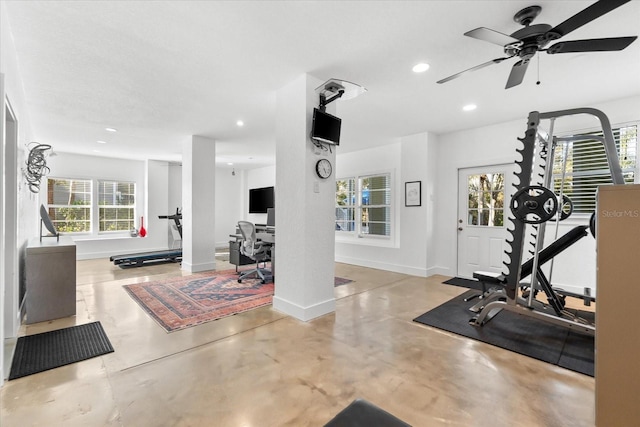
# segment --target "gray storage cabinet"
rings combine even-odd
[[[229,251],[230,257],[229,262],[236,266],[236,271],[238,266],[240,266],[255,263],[252,259],[240,253],[240,249],[241,241],[229,241]]]
[[[69,238],[60,238],[60,242],[50,238],[44,238],[41,243],[38,239],[31,240],[26,250],[25,270],[26,274],[26,292],[25,296],[26,312],[26,323],[31,324],[76,315],[76,244]]]

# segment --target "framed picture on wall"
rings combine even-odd
[[[413,181],[411,182],[405,182],[405,206],[409,207],[414,206],[421,206],[421,181]]]

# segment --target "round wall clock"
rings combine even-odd
[[[331,163],[328,159],[325,158],[318,160],[316,164],[316,172],[319,177],[323,179],[326,179],[330,177],[332,173],[332,165]]]

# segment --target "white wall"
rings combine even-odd
[[[95,228],[92,233],[78,233],[72,235],[77,247],[77,259],[85,259],[100,258],[129,253],[166,249],[168,245],[168,221],[156,218],[167,213],[168,164],[164,162],[153,162],[148,165],[143,161],[98,157],[64,153],[59,153],[49,159],[50,172],[48,176],[54,178],[101,179],[136,182],[136,228],[140,227],[140,217],[145,216],[146,237],[130,237],[129,232],[99,233]],[[41,191],[40,203],[46,204],[46,191]],[[149,168],[152,184],[146,181]],[[146,188],[151,184],[151,192]]]
[[[249,191],[244,188],[245,172],[237,169],[235,175],[232,175],[232,169],[224,168],[217,168],[215,180],[215,193],[216,197],[215,206],[215,242],[216,248],[226,248],[230,239],[229,235],[234,234],[238,220],[245,219],[246,214],[243,210],[246,195]],[[169,191],[168,198],[169,202],[168,213],[174,214],[177,207],[182,207],[182,167],[177,164],[170,164],[169,171]]]
[[[34,139],[17,64],[17,60],[4,3],[0,1],[0,101],[1,105],[0,136],[2,143],[0,154],[2,174],[0,180],[0,223],[4,224],[7,218],[13,218],[13,235],[7,240],[8,232],[3,229],[1,234],[0,267],[2,282],[0,290],[0,383],[8,373],[5,365],[11,361],[12,354],[5,354],[4,349],[5,340],[14,340],[17,335],[19,310],[15,305],[14,296],[18,295],[20,284],[24,282],[23,266],[24,262],[24,252],[28,239],[36,231],[37,198],[32,196],[23,180],[20,167],[25,161],[25,147]],[[10,104],[16,116],[17,128],[17,146],[7,147],[4,140],[5,130],[5,101]],[[11,163],[5,164],[6,154],[10,153]],[[13,295],[10,300],[5,301],[4,295]],[[12,277],[9,282],[6,277]]]
[[[360,238],[352,234],[336,232],[336,261],[422,276],[431,275],[428,249],[434,226],[434,191],[436,183],[435,155],[437,148],[437,138],[434,134],[425,133],[402,138],[397,142],[386,146],[337,155],[336,166],[336,179],[386,172],[391,172],[394,205],[392,216],[392,235],[390,239]],[[405,183],[409,181],[421,181],[422,193],[422,202],[420,207],[404,207],[404,197]]]
[[[236,171],[235,177],[232,173],[232,170],[225,168],[218,168],[216,172],[216,200],[215,204],[216,224],[216,230],[215,235],[217,248],[221,248],[228,247],[229,235],[234,234],[238,220],[243,218],[242,214],[243,198],[246,193],[243,188],[244,176],[244,171]]]
[[[157,219],[158,215],[172,215],[178,207],[182,208],[182,168],[179,164],[155,161],[140,161],[78,155],[67,153],[59,153],[50,159],[51,177],[94,179],[110,179],[137,182],[137,212],[148,212],[145,216],[145,227],[148,233],[146,238],[130,238],[126,232],[106,235],[90,234],[75,235],[78,259],[102,258],[127,253],[166,249],[172,245],[169,228],[170,222],[165,219]],[[242,207],[247,206],[248,191],[244,186],[244,176],[247,172],[238,170],[234,177],[229,169],[217,168],[216,173],[216,214],[215,237],[216,247],[228,247],[229,234],[233,234],[238,220],[246,218],[248,214]],[[259,169],[249,174],[258,186],[263,178],[270,186],[275,180],[275,167],[270,167],[263,171]],[[264,223],[267,215],[250,215],[257,217]],[[42,192],[42,203],[46,203],[46,192]],[[150,182],[146,183],[147,169],[149,169]]]
[[[434,271],[447,275],[456,276],[457,261],[457,239],[456,234],[457,202],[457,180],[458,168],[473,167],[513,162],[519,157],[515,150],[521,144],[516,138],[525,136],[527,117],[521,120],[441,135],[439,135],[439,152],[437,166],[438,183],[436,188],[437,212],[437,226],[435,230],[435,244],[439,249],[429,261],[435,264]],[[595,291],[595,243],[592,237],[588,236],[557,257],[554,263],[553,284],[581,293],[584,287],[592,287]],[[607,115],[613,125],[640,119],[640,97],[631,97],[625,99],[594,105],[574,107],[590,107],[599,109]],[[554,134],[575,130],[585,130],[593,128],[598,125],[598,121],[584,114],[570,119],[557,119]],[[572,217],[561,224],[558,235],[561,235],[577,224],[588,224],[588,218],[579,219]],[[549,226],[546,234],[547,240],[552,239],[556,230]],[[540,128],[548,128],[548,121],[544,121]]]

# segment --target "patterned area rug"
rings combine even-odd
[[[241,283],[237,282],[237,275],[233,269],[214,273],[204,273],[167,279],[160,281],[128,285],[124,285],[125,289],[136,302],[168,332],[172,332],[271,304],[274,291],[274,283],[261,284],[260,280],[246,279]]]
[[[234,270],[227,270],[214,273],[203,273],[172,278],[159,281],[127,285],[123,286],[130,296],[155,320],[168,332],[173,332],[271,304],[274,291],[274,283],[261,284],[259,279],[246,279],[241,283],[236,282],[238,276]],[[351,283],[350,279],[335,277],[334,285],[339,286]]]

